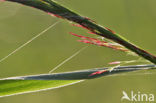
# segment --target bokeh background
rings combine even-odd
[[[72,36],[67,32],[73,32],[79,34],[86,34],[86,31],[80,28],[74,27],[68,22],[51,16],[43,12],[30,7],[28,7],[14,3],[6,2],[0,2],[0,59],[7,55],[11,52],[34,36],[42,31],[50,25],[57,21],[61,21],[61,22],[28,45],[19,51],[14,54],[4,61],[0,63],[0,78],[15,76],[38,74],[43,73],[47,73],[53,68],[81,48],[87,45],[82,43],[76,42],[77,38]],[[156,0],[58,0],[56,1],[75,11],[94,20],[101,25],[108,27],[120,34],[134,43],[154,54],[156,54],[155,41],[156,35]],[[128,73],[124,75],[120,75],[100,78],[92,80],[88,80],[74,85],[61,88],[58,89],[20,95],[2,98],[0,98],[0,103],[121,103],[122,92],[123,90],[130,94],[131,89],[135,92],[139,91],[142,93],[151,93],[156,95],[156,71],[144,71],[142,72]],[[130,56],[124,53],[118,51],[112,50],[108,48],[89,45],[89,47],[82,52],[64,65],[54,72],[60,72],[78,70],[109,66],[108,63],[113,61],[122,60],[128,60],[137,59],[137,57]],[[126,103],[129,101],[124,101],[122,102]]]

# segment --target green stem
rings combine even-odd
[[[96,34],[104,37],[109,39],[122,45],[133,52],[146,59],[150,61],[155,64],[156,64],[156,56],[155,56],[136,46],[125,39],[119,35],[111,32],[105,28],[101,26],[96,24],[90,20],[66,8],[55,2],[51,0],[5,0],[8,1],[15,2],[23,4],[29,6],[34,7],[43,11],[54,14],[64,19],[66,19],[70,21],[72,21],[81,25],[96,33]]]

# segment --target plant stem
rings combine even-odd
[[[15,2],[23,4],[29,6],[34,7],[41,10],[46,12],[51,13],[63,19],[67,19],[68,20],[79,24],[83,26],[92,31],[98,35],[102,36],[109,39],[122,45],[133,52],[155,64],[156,64],[156,56],[153,55],[138,47],[131,43],[127,40],[120,36],[120,35],[112,33],[112,32],[101,26],[96,24],[90,20],[85,17],[81,16],[78,14],[64,7],[57,3],[52,0],[5,0],[8,1]]]

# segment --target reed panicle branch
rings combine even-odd
[[[131,51],[155,64],[156,64],[156,56],[153,55],[144,50],[137,46],[131,43],[127,40],[118,34],[115,33],[106,28],[99,25],[95,23],[91,20],[86,17],[79,15],[79,14],[72,11],[61,5],[53,0],[5,0],[8,1],[15,2],[23,4],[29,6],[39,9],[48,13],[50,13],[62,19],[67,19],[65,20],[71,21],[77,23],[86,28],[92,32],[94,32],[96,34],[111,40],[125,47]]]

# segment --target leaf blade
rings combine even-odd
[[[114,68],[110,73],[110,67],[105,68],[84,70],[68,72],[59,73],[49,74],[30,75],[26,76],[14,77],[0,79],[0,97],[2,97],[14,95],[26,93],[33,92],[41,91],[46,90],[53,89],[70,85],[77,83],[78,83],[87,79],[92,79],[97,78],[103,76],[107,76],[120,73],[126,72],[130,72],[134,71],[151,69],[156,67],[156,65],[137,65],[133,66],[122,66]],[[98,71],[102,71],[105,70],[105,72],[100,72]],[[94,73],[96,75],[90,75]],[[97,72],[99,73],[96,73]]]
[[[0,97],[2,97],[14,95],[26,93],[28,93],[40,91],[46,90],[59,88],[62,87],[74,84],[83,81],[81,80],[0,80]]]

